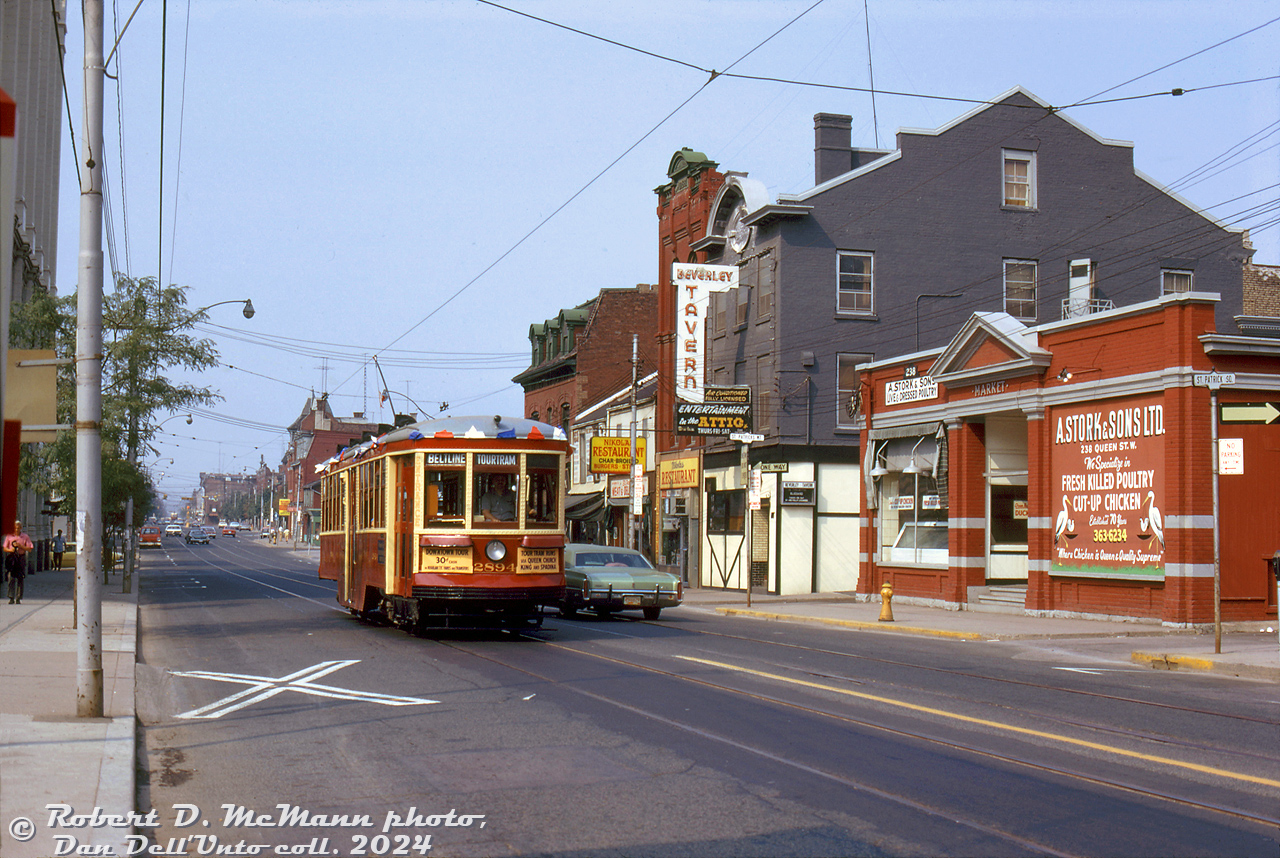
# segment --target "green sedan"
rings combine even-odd
[[[590,608],[603,616],[621,610],[639,609],[647,620],[657,620],[662,608],[678,606],[682,600],[682,582],[676,575],[655,569],[640,551],[617,547],[570,543],[565,546],[564,555],[566,583],[565,596],[559,607],[562,616],[573,617],[579,609]]]

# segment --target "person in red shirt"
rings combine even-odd
[[[5,577],[8,581],[9,604],[20,604],[22,599],[27,569],[27,555],[34,547],[32,540],[23,530],[20,522],[14,522],[14,533],[5,537],[3,544]]]

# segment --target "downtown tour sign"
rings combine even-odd
[[[1050,574],[1159,581],[1164,578],[1164,475],[1165,429],[1162,396],[1138,396],[1100,402],[1050,408],[1048,427],[1051,439],[1050,472],[1053,521]]]

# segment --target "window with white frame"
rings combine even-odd
[[[898,565],[946,565],[948,561],[948,512],[940,495],[935,468],[939,465],[936,440],[928,435],[876,442],[871,473],[875,482],[879,505],[877,513],[880,562]]]
[[[748,313],[748,309],[752,287],[749,285],[740,285],[736,291],[737,295],[735,322],[736,325],[743,325],[747,321]]]
[[[1189,270],[1173,269],[1163,269],[1162,274],[1162,295],[1187,293],[1192,291],[1193,279],[1193,272]]]
[[[874,309],[874,255],[866,252],[840,251],[838,257],[837,313],[871,313]]]
[[[837,388],[836,423],[838,427],[851,428],[857,425],[857,421],[861,419],[860,382],[861,373],[859,366],[874,360],[874,355],[867,353],[837,354]]]
[[[1033,208],[1037,205],[1036,184],[1036,153],[1031,151],[1011,150],[1003,150],[1003,204],[1010,207]]]
[[[1028,260],[1004,259],[1004,302],[1005,310],[1009,315],[1022,320],[1035,320],[1037,316],[1036,300],[1037,296],[1037,262]]]

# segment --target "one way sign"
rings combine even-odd
[[[1250,424],[1270,424],[1280,418],[1280,409],[1275,402],[1259,402],[1257,403],[1223,403],[1219,404],[1220,419],[1221,423]]]

